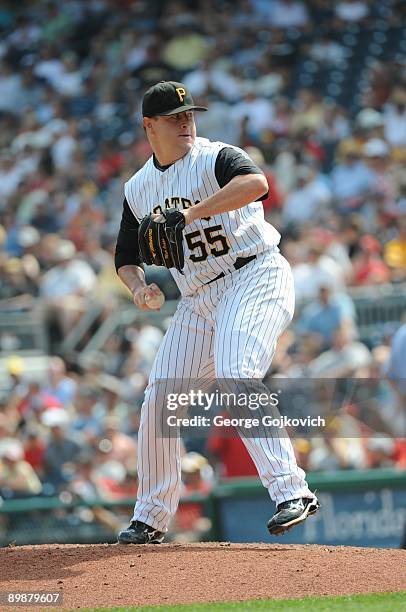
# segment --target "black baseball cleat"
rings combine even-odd
[[[121,531],[118,535],[118,543],[125,544],[158,544],[162,543],[165,534],[142,522],[138,521],[132,521],[129,527]]]
[[[312,498],[300,498],[287,501],[282,503],[277,506],[277,511],[266,524],[271,535],[280,535],[306,520],[308,516],[315,514],[319,508],[320,505],[316,497]]]

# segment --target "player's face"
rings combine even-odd
[[[187,111],[177,114],[165,116],[158,116],[152,119],[147,119],[146,124],[147,132],[152,146],[159,160],[163,163],[169,163],[183,157],[193,146],[196,136],[196,129],[193,111]]]

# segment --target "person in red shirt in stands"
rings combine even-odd
[[[401,469],[406,470],[406,438],[395,439],[394,448],[394,456],[393,456],[396,467]]]
[[[370,235],[364,235],[360,240],[359,244],[362,251],[353,258],[353,272],[352,285],[360,285],[377,284],[389,282],[390,276],[390,271],[382,259],[380,254],[381,250],[381,246],[378,240],[374,237]]]
[[[282,194],[277,184],[276,178],[272,172],[270,167],[266,164],[265,159],[260,149],[256,147],[250,146],[246,148],[246,152],[251,158],[262,170],[268,182],[268,194],[266,199],[262,201],[265,215],[280,209],[282,208],[283,200]]]
[[[27,438],[24,443],[24,460],[31,465],[34,470],[39,477],[42,477],[43,473],[44,462],[44,458],[46,450],[46,443],[41,437],[38,432],[33,431],[28,434]]]
[[[234,427],[223,426],[214,428],[207,441],[207,450],[215,458],[218,463],[221,478],[257,476],[258,472],[245,446]]]

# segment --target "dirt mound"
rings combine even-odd
[[[405,565],[406,553],[401,550],[304,545],[202,543],[198,544],[165,544],[157,546],[89,545],[57,545],[16,547],[0,549],[0,591],[46,591],[63,593],[63,607],[70,608],[165,604],[294,597],[398,591],[406,588],[401,569]]]

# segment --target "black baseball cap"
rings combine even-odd
[[[170,115],[179,113],[190,110],[207,111],[207,107],[196,106],[192,97],[184,84],[172,81],[161,81],[148,89],[144,95],[142,105],[142,113],[144,117],[151,117],[159,115]]]

